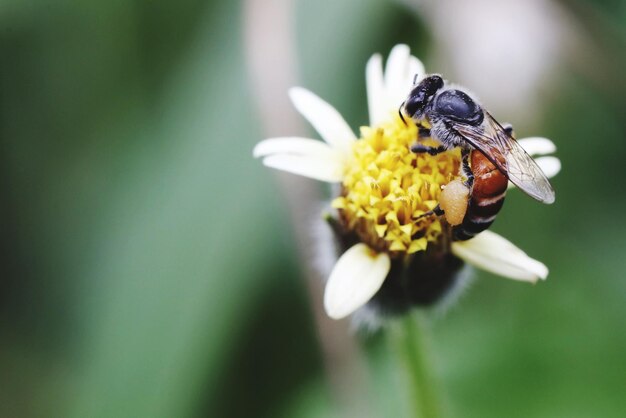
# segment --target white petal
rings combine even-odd
[[[540,157],[535,159],[536,163],[538,164],[544,173],[549,179],[553,177],[560,172],[561,168],[561,163],[559,159],[555,157],[551,156]]]
[[[408,46],[404,44],[398,44],[392,48],[387,61],[384,78],[388,95],[392,95],[400,89],[406,87],[402,85],[408,71],[410,54],[410,50]],[[409,92],[404,92],[405,96]]]
[[[390,269],[390,257],[385,253],[376,253],[363,243],[355,245],[346,251],[339,259],[335,265],[326,285],[324,296],[324,306],[327,314],[334,319],[340,319],[349,315],[369,301],[381,287]]]
[[[391,49],[385,69],[384,77],[381,73],[382,62],[380,56],[376,55],[371,58],[366,68],[366,74],[371,125],[376,125],[396,112],[409,93],[416,75],[423,77],[425,72],[424,67],[420,60],[410,54],[408,45],[400,44]]]
[[[460,241],[452,243],[452,252],[457,256],[469,263],[484,270],[512,279],[535,283],[539,279],[545,279],[548,274],[548,269],[544,264],[527,256],[524,252],[509,241],[498,235],[488,230],[482,232],[474,238],[467,241]]]
[[[335,159],[321,158],[309,155],[310,156],[280,154],[278,155],[272,155],[268,156],[263,159],[263,164],[269,167],[289,172],[318,180],[332,183],[341,182],[343,178],[343,165],[340,160]]]
[[[383,75],[382,64],[382,58],[380,54],[374,54],[368,61],[366,67],[366,85],[370,123],[370,127],[376,125],[382,122],[386,115],[387,110],[385,106],[385,95]]]
[[[296,87],[289,90],[290,97],[295,107],[311,124],[325,141],[335,148],[346,154],[351,152],[352,143],[356,138],[353,132],[343,118],[336,109],[313,93],[303,88]]]
[[[407,75],[407,79],[405,81],[405,85],[407,85],[407,96],[410,89],[413,85],[417,75],[417,80],[424,77],[426,72],[423,64],[416,56],[411,56],[409,60],[409,70]]]
[[[388,89],[388,95],[389,109],[393,111],[397,109],[406,99],[410,92],[414,84],[414,81],[419,82],[419,80],[425,76],[425,70],[424,66],[420,60],[413,56],[410,56],[406,65],[404,75],[399,80],[398,84]]]
[[[524,149],[526,152],[532,156],[539,155],[544,155],[553,153],[556,151],[556,147],[554,143],[550,140],[546,138],[540,137],[530,137],[528,138],[519,139],[518,142]]]
[[[281,137],[279,138],[272,138],[261,141],[253,148],[253,156],[256,158],[268,156],[274,154],[289,154],[327,158],[331,159],[339,157],[338,152],[322,141],[312,139],[296,137]]]

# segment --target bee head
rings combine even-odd
[[[418,84],[413,88],[404,104],[404,110],[412,119],[420,119],[425,108],[437,92],[437,91],[443,87],[444,83],[443,79],[438,75],[431,75],[426,77]]]

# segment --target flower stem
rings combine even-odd
[[[442,416],[441,405],[437,386],[432,369],[432,362],[428,354],[428,339],[426,335],[426,329],[423,316],[419,312],[405,315],[398,323],[393,324],[390,335],[392,345],[397,355],[400,370],[411,410],[410,417],[421,418],[437,418]]]

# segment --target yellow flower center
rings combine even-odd
[[[333,207],[338,209],[341,223],[347,231],[355,233],[359,239],[376,251],[389,253],[393,258],[425,250],[429,243],[437,243],[441,237],[444,221],[435,216],[417,218],[437,205],[442,187],[458,175],[461,157],[458,148],[435,156],[412,153],[409,148],[418,139],[418,127],[407,118],[407,126],[396,114],[391,120],[376,127],[361,127],[361,139],[354,143],[353,158],[346,166],[341,195],[332,202]],[[422,142],[428,145],[438,145],[435,141],[428,139]]]

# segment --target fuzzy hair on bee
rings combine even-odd
[[[421,133],[411,148],[413,152],[434,155],[457,147],[461,149],[462,159],[461,176],[470,196],[464,218],[453,228],[454,240],[465,240],[470,239],[491,226],[503,204],[509,180],[524,192],[540,202],[549,204],[554,202],[555,198],[554,190],[542,170],[517,142],[513,136],[512,126],[503,126],[489,114],[470,93],[460,87],[447,83],[440,75],[435,74],[426,76],[415,84],[399,111],[407,114],[420,128]],[[444,215],[446,210],[440,205],[423,216]],[[439,142],[439,146],[426,145],[419,140],[424,137],[429,137]],[[459,217],[452,217],[455,225]]]

